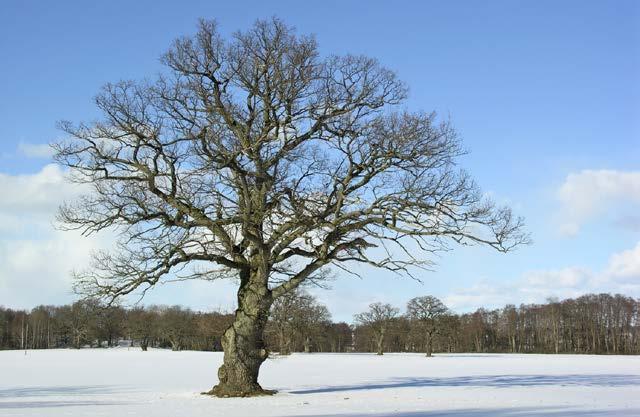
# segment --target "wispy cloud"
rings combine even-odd
[[[80,194],[81,190],[78,186],[66,182],[64,172],[55,165],[47,165],[34,174],[14,175],[0,173],[0,208],[0,304],[16,307],[29,307],[41,303],[59,303],[69,301],[71,294],[70,270],[84,267],[88,262],[91,251],[100,247],[105,238],[98,239],[81,237],[78,233],[56,231],[52,225],[57,208],[64,200],[71,199]]]
[[[18,153],[29,158],[33,158],[50,159],[53,155],[53,149],[47,144],[33,144],[21,142],[18,145]]]
[[[77,231],[57,231],[53,225],[58,206],[63,202],[74,200],[87,190],[65,180],[66,173],[57,166],[51,164],[32,174],[14,175],[0,172],[0,229],[0,305],[17,308],[30,308],[40,304],[60,304],[74,300],[70,271],[83,269],[90,265],[91,254],[96,250],[113,248],[117,232],[105,232],[85,238]],[[160,286],[147,296],[146,301],[154,303],[183,303],[199,309],[221,308],[228,311],[234,307],[235,297],[231,289],[234,283],[220,282],[193,282],[172,286]],[[138,300],[133,296],[128,302]]]
[[[550,297],[564,298],[575,297],[588,293],[608,292],[613,293],[620,293],[632,296],[640,296],[640,241],[635,247],[611,255],[606,265],[600,271],[578,266],[572,266],[558,269],[538,270],[527,271],[523,274],[513,283],[504,285],[492,285],[486,281],[481,281],[473,287],[455,290],[443,299],[450,308],[462,311],[470,310],[482,307],[500,307],[506,304],[533,303],[543,302]]]
[[[580,172],[569,174],[557,191],[557,198],[561,204],[560,219],[560,230],[563,235],[568,236],[576,235],[584,224],[608,211],[617,207],[621,204],[631,204],[640,206],[640,171],[592,170],[584,170]],[[630,222],[629,226],[634,227],[638,219],[626,213],[621,213],[615,223],[626,227],[626,222]]]
[[[56,165],[50,164],[45,166],[38,173],[15,175],[0,173],[0,193],[3,197],[0,201],[0,214],[15,217],[15,221],[32,221],[35,214],[52,217],[56,209],[63,200],[71,198],[79,194],[80,188],[64,181],[64,172]]]

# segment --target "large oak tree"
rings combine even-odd
[[[376,302],[369,305],[369,309],[367,311],[354,315],[354,321],[358,324],[369,327],[373,334],[377,348],[376,355],[383,355],[384,351],[384,342],[387,329],[399,313],[398,309],[387,303]]]
[[[423,333],[425,340],[426,356],[431,358],[433,347],[433,339],[443,325],[442,320],[449,312],[445,304],[440,300],[432,296],[423,296],[421,297],[416,297],[410,300],[407,305],[407,317],[412,321],[418,332]]]
[[[402,107],[408,91],[394,73],[367,56],[320,56],[314,37],[301,36],[277,19],[256,22],[250,29],[223,39],[213,21],[202,21],[195,36],[178,39],[161,60],[169,68],[153,82],[122,82],[106,85],[95,101],[105,117],[99,122],[84,124],[61,123],[70,138],[56,145],[57,161],[73,173],[73,180],[91,186],[87,195],[62,207],[59,216],[64,226],[90,234],[110,228],[118,229],[121,239],[114,251],[98,253],[91,268],[76,274],[78,292],[111,300],[145,290],[168,279],[213,279],[235,276],[239,285],[234,323],[223,333],[224,363],[218,371],[219,383],[210,392],[222,396],[243,396],[264,393],[258,382],[259,367],[268,355],[263,342],[263,332],[272,302],[307,281],[321,278],[330,265],[347,269],[349,263],[362,263],[401,273],[411,273],[410,267],[430,266],[428,254],[448,247],[450,242],[484,244],[504,252],[525,241],[521,219],[485,200],[469,176],[455,167],[456,158],[463,153],[454,129],[446,122],[438,122],[433,113],[409,112]]]

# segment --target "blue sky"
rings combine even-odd
[[[252,2],[180,1],[39,2],[4,0],[0,12],[0,158],[0,210],[0,305],[24,307],[72,300],[67,270],[85,264],[89,250],[106,242],[53,231],[50,222],[61,199],[74,197],[75,191],[63,182],[60,170],[52,166],[44,144],[61,137],[55,126],[57,120],[87,121],[99,117],[91,99],[105,82],[152,77],[162,69],[158,58],[175,37],[192,33],[199,17],[218,19],[224,33],[247,28],[258,18],[278,16],[303,33],[315,33],[322,53],[350,53],[371,55],[396,71],[410,87],[409,109],[434,110],[453,121],[470,152],[461,162],[497,202],[506,202],[525,217],[535,243],[505,256],[483,248],[465,248],[441,255],[436,272],[420,274],[422,284],[370,269],[362,270],[363,280],[341,276],[330,291],[315,291],[339,319],[347,320],[371,301],[389,301],[401,307],[410,297],[426,294],[438,295],[457,311],[543,300],[549,296],[565,297],[593,291],[619,292],[640,297],[640,129],[640,3],[634,1],[472,1]],[[203,309],[232,306],[234,295],[229,284],[194,283],[169,285],[152,293],[148,302],[179,303]]]

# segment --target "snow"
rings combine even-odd
[[[198,395],[215,384],[217,369],[222,359],[222,353],[155,350],[143,352],[138,349],[114,348],[107,349],[53,350],[0,352],[0,416],[70,416],[237,417],[244,416],[451,417],[612,416],[640,416],[640,357],[632,356],[469,354],[440,354],[430,359],[416,354],[386,354],[381,357],[369,354],[295,354],[288,357],[274,356],[263,365],[260,381],[264,388],[280,390],[276,396],[241,399],[222,399]]]

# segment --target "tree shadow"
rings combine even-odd
[[[104,406],[125,405],[132,404],[127,402],[105,401],[20,401],[10,402],[0,401],[0,409],[17,409],[40,408],[54,408],[67,407],[90,406]]]
[[[37,398],[46,397],[67,397],[76,398],[84,396],[96,396],[109,395],[121,391],[122,387],[117,390],[113,386],[101,385],[95,385],[91,386],[55,386],[49,387],[43,386],[0,389],[0,409],[54,408],[67,407],[127,405],[131,403],[96,399],[86,400],[57,400],[53,401],[45,400],[41,401]],[[13,401],[6,401],[3,399],[21,399],[25,400]]]
[[[530,386],[567,386],[606,387],[640,386],[640,375],[610,374],[595,374],[591,375],[579,374],[570,374],[566,375],[495,375],[435,378],[401,378],[392,380],[388,382],[339,386],[331,386],[289,391],[293,394],[307,394],[350,391],[372,390],[394,388],[437,387],[491,387],[502,388]]]
[[[12,398],[31,397],[54,396],[75,395],[73,396],[86,395],[93,395],[110,394],[115,392],[114,387],[106,385],[91,385],[89,386],[50,386],[52,387],[42,386],[24,387],[16,388],[0,389],[0,398]]]
[[[308,417],[541,417],[614,417],[637,417],[640,409],[612,409],[590,410],[559,407],[516,407],[513,408],[471,409],[462,409],[431,411],[400,412],[380,413],[368,413],[364,414],[360,413],[350,414],[330,414],[307,416]]]

